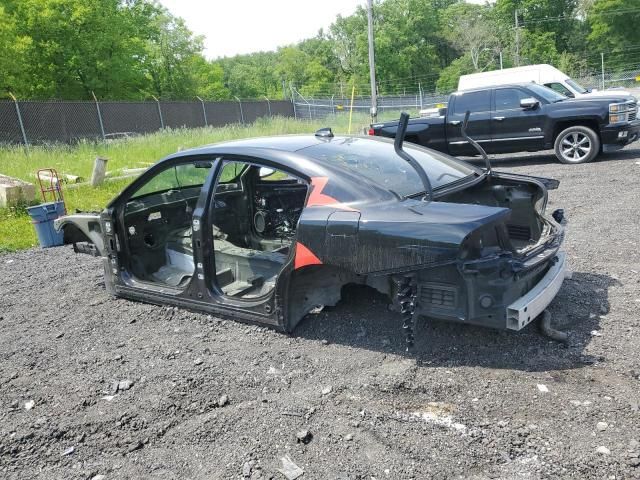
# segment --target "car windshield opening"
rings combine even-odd
[[[408,162],[398,156],[391,141],[350,137],[339,139],[305,148],[301,153],[362,176],[401,197],[407,197],[423,192],[424,187],[417,172]],[[481,173],[481,171],[470,165],[448,156],[413,144],[404,143],[404,150],[417,160],[428,176],[434,189],[440,188],[469,176]]]

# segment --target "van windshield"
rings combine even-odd
[[[570,78],[569,78],[565,80],[567,84],[571,86],[574,90],[580,94],[581,94],[589,93],[589,91],[584,87],[572,79]]]
[[[527,85],[527,89],[528,89],[537,96],[540,97],[550,103],[555,103],[567,99],[567,97],[563,95],[548,87],[536,84]]]

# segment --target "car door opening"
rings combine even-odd
[[[191,226],[194,208],[199,197],[204,183],[211,170],[212,163],[200,161],[176,165],[163,170],[153,177],[132,194],[126,203],[124,211],[124,224],[126,238],[130,255],[129,269],[132,276],[143,282],[157,284],[184,289],[193,275],[194,269],[192,251],[188,253],[178,246],[191,243]]]
[[[212,201],[212,221],[210,227],[213,235],[214,257],[217,285],[226,296],[238,298],[257,298],[269,294],[274,288],[279,274],[292,253],[292,247],[300,215],[304,206],[308,186],[306,182],[283,171],[244,162],[231,161],[225,163],[221,170]]]

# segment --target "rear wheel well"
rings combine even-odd
[[[552,142],[556,142],[555,141],[560,133],[567,128],[574,126],[581,126],[589,128],[595,132],[600,140],[600,132],[598,124],[595,120],[583,119],[579,120],[573,120],[563,121],[559,122],[555,125],[553,135]]]
[[[339,268],[328,266],[309,266],[293,272],[289,281],[288,294],[287,317],[285,327],[285,331],[292,332],[300,321],[309,311],[318,306],[335,306],[341,298],[342,287],[349,283],[358,283],[354,274]]]

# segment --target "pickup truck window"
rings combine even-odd
[[[520,100],[532,96],[529,94],[519,89],[513,88],[501,88],[495,90],[495,111],[503,110],[520,109]]]
[[[456,94],[455,102],[454,113],[459,114],[463,114],[468,110],[473,113],[485,112],[490,111],[490,107],[491,89],[487,90]]]
[[[350,170],[369,179],[382,187],[395,193],[401,197],[413,195],[425,190],[418,174],[410,164],[396,154],[393,143],[389,141],[373,141],[366,139],[350,137],[304,148],[299,152],[343,169]],[[403,147],[405,151],[415,158],[426,172],[434,189],[481,172],[471,166],[446,155],[405,142]]]

